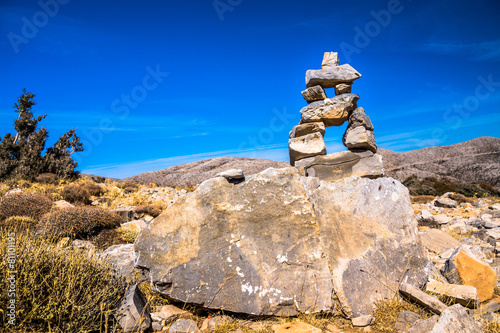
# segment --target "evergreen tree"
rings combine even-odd
[[[48,136],[48,130],[44,127],[37,129],[38,123],[46,117],[46,115],[35,117],[31,111],[32,106],[36,104],[33,100],[35,95],[27,92],[23,88],[23,94],[18,98],[18,103],[14,104],[15,111],[19,114],[18,119],[14,121],[15,135],[8,133],[0,141],[0,179],[5,178],[14,178],[33,179],[41,173],[48,172],[54,173],[63,178],[72,177],[78,175],[75,170],[77,163],[71,158],[71,154],[75,152],[83,151],[82,145],[79,141],[79,138],[73,129],[62,135],[53,147],[47,149],[44,157],[42,155]]]

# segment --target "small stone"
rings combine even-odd
[[[411,327],[418,321],[421,320],[421,316],[414,312],[410,311],[401,311],[396,319],[395,328],[396,331],[401,332],[408,330]]]
[[[357,127],[362,126],[368,130],[373,131],[374,129],[373,125],[370,119],[366,114],[364,108],[360,107],[357,107],[351,114],[349,118],[349,123],[348,127],[354,128]]]
[[[372,151],[375,154],[377,150],[377,145],[375,141],[375,137],[373,131],[368,130],[362,126],[358,126],[360,127],[351,128],[346,131],[343,138],[343,142],[345,146],[349,149],[364,149]]]
[[[496,312],[500,310],[500,305],[497,301],[493,300],[485,304],[481,307],[481,310],[485,312]]]
[[[352,324],[355,327],[363,327],[371,325],[375,320],[375,318],[370,315],[365,315],[363,316],[358,317],[354,318],[351,318]]]
[[[289,149],[290,161],[291,165],[295,165],[295,161],[308,157],[326,154],[326,146],[322,135],[318,132],[310,134],[304,136],[293,138],[289,140]]]
[[[456,208],[457,206],[457,202],[454,200],[447,198],[439,198],[435,201],[434,205],[438,207],[449,208]]]
[[[54,202],[54,206],[58,208],[64,208],[75,207],[72,204],[64,200],[61,200]]]
[[[307,103],[311,103],[315,101],[322,100],[326,99],[327,98],[326,94],[324,90],[320,85],[316,85],[316,86],[311,87],[301,92],[301,93],[303,97],[307,102]]]
[[[232,169],[221,172],[215,176],[217,177],[223,177],[229,180],[238,179],[244,179],[245,177],[243,170],[239,169]]]
[[[121,228],[123,228],[138,232],[143,229],[147,227],[147,223],[142,219],[138,219],[140,220],[135,220],[121,224]]]
[[[169,331],[171,333],[192,333],[198,331],[199,329],[195,321],[191,320],[187,320],[179,319],[170,326]]]
[[[303,136],[317,132],[321,133],[323,137],[325,133],[325,127],[323,122],[312,122],[310,123],[300,124],[294,127],[292,130],[289,134],[289,138],[294,138]]]
[[[6,192],[5,195],[5,196],[13,194],[20,194],[24,192],[21,189],[17,188],[14,189],[12,189]]]
[[[351,93],[352,88],[352,84],[344,83],[340,83],[335,86],[335,94],[338,95],[349,93]]]
[[[405,296],[423,306],[427,308],[433,312],[437,314],[441,314],[447,307],[446,305],[437,299],[437,298],[427,294],[421,290],[417,288],[412,285],[403,282],[400,286],[399,291]]]
[[[338,52],[325,52],[323,58],[322,65],[322,69],[326,69],[326,68],[339,66],[340,62],[339,59]]]
[[[150,310],[146,300],[139,288],[137,284],[133,284],[127,291],[115,316],[119,324],[125,332],[147,331],[151,326],[152,321],[150,315]]]
[[[481,329],[475,322],[467,313],[465,309],[459,304],[456,304],[443,311],[438,321],[435,325],[431,331],[431,333],[458,333],[456,332],[465,333],[481,333]]]
[[[156,322],[153,322],[151,326],[152,330],[155,332],[159,332],[163,331],[163,327],[160,323]]]
[[[163,325],[167,325],[178,319],[182,317],[186,317],[190,315],[190,313],[184,310],[178,308],[172,305],[163,305],[157,312],[151,313],[151,317],[153,321],[155,321],[159,322]]]
[[[438,214],[433,216],[433,219],[436,224],[441,225],[449,223],[452,219],[452,218],[447,216],[447,215],[442,214]]]

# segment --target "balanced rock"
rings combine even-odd
[[[325,69],[315,70],[308,70],[306,73],[306,87],[311,87],[316,85],[320,85],[324,88],[330,88],[334,87],[338,84],[343,83],[351,83],[355,80],[360,78],[361,74],[348,64],[343,64],[345,65],[330,67],[326,67]]]
[[[325,52],[323,58],[322,65],[322,69],[326,69],[330,67],[335,67],[339,66],[340,62],[339,59],[338,52]]]
[[[361,126],[368,130],[372,131],[375,129],[374,128],[370,119],[366,114],[364,108],[360,107],[357,107],[351,114],[349,118],[349,123],[348,127],[354,128],[357,127]]]
[[[293,316],[299,313],[331,312],[336,299],[348,317],[355,318],[371,314],[377,301],[393,295],[402,279],[421,287],[427,279],[428,260],[419,241],[416,224],[407,189],[401,183],[389,178],[369,179],[352,177],[336,182],[324,182],[312,177],[302,177],[296,168],[274,169],[270,168],[234,187],[222,178],[215,178],[205,181],[190,195],[179,199],[140,233],[135,243],[137,265],[147,272],[156,290],[174,300],[194,303],[209,308],[258,315],[276,315]]]
[[[377,149],[377,145],[375,141],[375,137],[373,131],[368,130],[362,126],[352,128],[348,128],[344,135],[343,140],[344,145],[349,149],[363,149],[373,151],[371,152],[376,153]]]
[[[335,86],[335,94],[338,95],[349,93],[351,93],[352,88],[352,84],[342,83],[341,83]]]
[[[464,248],[459,246],[446,261],[445,265],[442,270],[443,275],[447,278],[450,283],[473,286],[477,289],[479,302],[482,302],[489,299],[493,296],[494,290],[496,286],[497,277],[495,271],[486,263]]]
[[[302,95],[305,100],[309,103],[320,100],[323,100],[327,98],[326,94],[324,90],[320,85],[316,85],[316,86],[311,87],[301,92]]]
[[[350,112],[356,109],[359,96],[355,94],[341,94],[343,95],[336,96],[330,99],[326,99],[322,101],[316,101],[301,109],[301,124],[313,122],[324,122],[325,127],[334,126],[339,126],[349,119]]]
[[[292,138],[289,141],[289,149],[290,161],[291,165],[294,165],[295,161],[312,156],[321,155],[326,155],[326,146],[324,141],[323,136],[320,132],[314,132],[316,133],[307,134],[303,136]]]
[[[362,177],[375,178],[383,176],[384,173],[381,155],[370,152],[371,151],[359,152],[344,151],[337,153],[306,158],[296,162],[295,167],[304,168],[307,176],[313,177],[317,177],[322,180],[327,181],[334,181],[354,175]]]
[[[323,122],[311,122],[313,123],[308,123],[302,124],[295,126],[289,134],[289,138],[294,138],[317,132],[321,133],[323,137],[325,133],[325,127]]]

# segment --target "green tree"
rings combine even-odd
[[[67,178],[77,176],[76,170],[77,164],[70,155],[76,152],[83,151],[82,145],[79,141],[79,137],[75,133],[74,128],[62,135],[53,147],[48,148],[44,156],[42,156],[48,136],[48,130],[44,127],[38,129],[38,123],[46,117],[46,115],[35,117],[31,109],[36,104],[33,100],[35,95],[27,92],[23,88],[23,93],[18,99],[18,103],[14,104],[15,112],[19,114],[17,120],[14,121],[15,136],[8,132],[0,141],[0,179],[13,178],[33,179],[41,173],[48,172],[57,174],[60,178]]]

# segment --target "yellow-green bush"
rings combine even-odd
[[[9,271],[15,270],[16,292],[15,290],[16,326],[11,326],[8,321],[7,313],[2,312],[2,326],[10,331],[63,332],[107,332],[110,327],[114,326],[112,312],[119,305],[126,289],[125,281],[113,275],[109,265],[101,261],[96,257],[92,257],[86,252],[69,247],[64,249],[58,248],[49,241],[40,237],[35,239],[26,234],[13,234],[11,230],[1,229],[0,234],[2,241],[0,245],[0,271],[4,275],[2,280],[7,281]],[[8,244],[12,244],[12,238],[15,242],[15,261],[13,268],[7,259]],[[0,295],[0,304],[9,304],[12,294],[3,291]]]
[[[0,199],[0,220],[4,220],[12,216],[24,216],[29,217],[37,221],[46,213],[49,212],[52,206],[52,201],[46,197],[42,195],[34,193],[24,194],[26,193],[16,193],[5,196]]]
[[[85,239],[98,234],[101,230],[114,228],[119,225],[122,220],[120,216],[112,212],[96,207],[77,206],[51,212],[47,214],[40,220],[39,229],[43,235],[53,235],[56,237],[68,237],[81,238]]]

